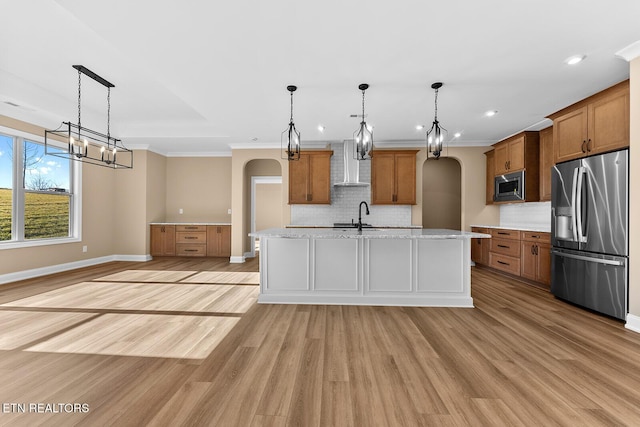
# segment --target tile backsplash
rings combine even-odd
[[[535,202],[533,203],[522,203],[506,204],[500,205],[500,226],[504,227],[519,228],[534,228],[550,232],[551,226],[551,202]]]
[[[365,215],[364,206],[362,212],[363,216],[362,221],[376,226],[411,226],[411,205],[379,205],[371,206],[371,186],[355,187],[333,186],[334,183],[343,181],[344,162],[343,157],[343,143],[335,143],[330,146],[334,153],[331,159],[331,205],[291,205],[291,225],[311,225],[330,226],[337,222],[358,222],[358,208],[361,201],[366,201],[370,208],[370,215]],[[360,161],[359,166],[360,182],[371,183],[371,161]]]

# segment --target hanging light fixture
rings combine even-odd
[[[358,160],[370,160],[372,156],[373,146],[373,135],[372,128],[365,122],[365,91],[369,88],[368,84],[362,83],[358,87],[362,92],[362,120],[359,129],[354,132],[354,157]]]
[[[431,85],[431,88],[435,90],[435,111],[434,120],[430,129],[427,133],[427,157],[429,157],[429,153],[432,153],[432,157],[438,159],[442,153],[443,143],[448,131],[440,126],[437,116],[437,105],[438,91],[444,84],[440,82],[436,82]]]
[[[288,85],[287,89],[290,93],[290,98],[291,110],[290,121],[288,127],[281,135],[281,148],[282,158],[286,158],[290,161],[295,160],[299,160],[300,156],[300,132],[296,128],[293,119],[293,92],[297,90],[297,87],[293,85]],[[285,140],[286,142],[286,149],[285,146]]]
[[[77,125],[70,122],[63,122],[59,128],[54,130],[45,130],[45,154],[54,156],[112,168],[124,168],[129,169],[133,168],[133,152],[125,147],[120,140],[110,136],[110,90],[114,85],[85,67],[81,65],[73,65],[74,69],[78,70],[78,121]],[[107,88],[107,135],[81,126],[81,80],[82,74],[86,75]]]

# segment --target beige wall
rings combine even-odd
[[[461,170],[461,220],[462,230],[469,231],[472,224],[499,225],[499,207],[492,205],[486,205],[486,179],[485,175],[486,163],[485,153],[488,147],[450,147],[443,152],[443,157],[451,157],[459,162]],[[418,167],[416,173],[417,197],[417,204],[412,207],[412,225],[422,225],[422,211],[423,201],[422,193],[423,171],[421,166],[427,160],[426,150],[422,149],[417,155],[417,163]]]
[[[256,230],[263,230],[269,228],[278,228],[283,226],[282,219],[282,212],[279,203],[273,203],[282,196],[282,184],[256,184],[256,193],[255,197],[256,209]]]
[[[630,116],[631,120],[630,133],[630,218],[629,231],[630,253],[629,296],[629,313],[636,316],[640,316],[640,56],[630,62]]]
[[[438,159],[429,159],[423,163],[422,189],[423,203],[430,207],[422,210],[422,227],[431,228],[461,229],[461,169],[458,161],[450,157],[445,157]]]
[[[231,203],[232,179],[231,170],[232,164],[231,157],[172,157],[166,159],[166,214],[165,221],[170,222],[231,222],[231,217],[228,213]],[[179,214],[179,209],[183,209],[183,214]]]

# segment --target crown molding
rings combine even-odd
[[[629,62],[639,57],[640,57],[640,40],[639,40],[620,50],[614,55],[624,59]]]

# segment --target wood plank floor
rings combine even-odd
[[[287,305],[257,305],[257,285],[211,282],[219,271],[226,281],[251,282],[244,273],[257,272],[257,260],[239,265],[213,259],[164,258],[145,263],[112,263],[27,281],[0,286],[0,425],[239,426],[500,426],[530,426],[640,425],[640,335],[626,330],[621,322],[560,302],[547,292],[484,269],[472,270],[473,309]],[[66,413],[71,407],[57,404],[88,404],[88,412]],[[39,413],[30,411],[32,404],[41,404]]]

